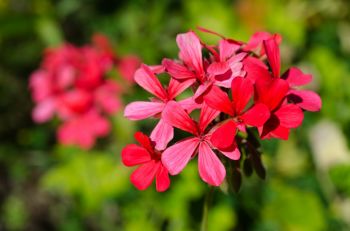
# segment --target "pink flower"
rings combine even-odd
[[[106,78],[107,72],[117,66],[117,60],[108,39],[102,35],[96,34],[93,38],[93,44],[80,47],[76,47],[68,43],[56,48],[47,49],[44,59],[40,68],[31,75],[29,86],[32,93],[33,100],[36,104],[32,114],[35,122],[40,123],[48,121],[56,115],[63,123],[59,129],[58,134],[58,140],[64,144],[75,144],[85,149],[91,148],[94,143],[96,138],[108,135],[110,125],[109,122],[105,117],[118,111],[122,106],[120,97],[123,90],[114,80]],[[94,121],[102,126],[96,125],[96,129],[91,125]],[[132,71],[132,67],[127,67],[129,76]]]
[[[149,67],[145,65],[142,65],[141,68],[136,71],[134,79],[135,79],[136,83],[156,97],[150,102],[138,101],[131,103],[127,105],[124,111],[124,116],[131,120],[139,120],[147,118],[154,116],[159,116],[160,120],[150,136],[153,141],[157,141],[156,143],[156,147],[158,150],[162,150],[166,147],[168,143],[173,137],[173,128],[163,121],[161,114],[168,102],[172,100],[187,88],[193,84],[194,80],[187,80],[180,82],[174,79],[170,79],[169,86],[167,89],[163,88],[163,87],[155,75]]]
[[[163,164],[168,170],[170,174],[175,175],[181,172],[182,170],[193,156],[198,152],[198,166],[200,175],[203,180],[204,181],[211,185],[217,186],[221,184],[225,177],[226,173],[224,166],[212,149],[214,148],[210,140],[211,134],[210,132],[206,131],[207,126],[216,118],[219,113],[219,111],[212,109],[205,104],[203,106],[200,114],[199,123],[194,122],[185,111],[178,103],[171,101],[166,106],[163,113],[163,119],[169,124],[184,131],[191,133],[193,137],[182,140],[169,147],[163,152],[162,159]],[[239,150],[235,147],[230,150],[220,150],[224,155],[231,159],[239,159]]]
[[[140,132],[135,132],[135,138],[141,146],[134,144],[127,145],[122,151],[122,160],[125,166],[133,166],[140,165],[132,174],[130,178],[132,183],[136,188],[140,190],[144,190],[150,186],[154,178],[156,179],[156,191],[161,192],[166,191],[170,185],[170,181],[168,171],[163,165],[161,161],[161,157],[162,153],[156,149],[154,147],[153,143],[147,136]]]

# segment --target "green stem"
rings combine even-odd
[[[209,189],[206,195],[203,208],[203,212],[201,224],[201,231],[207,231],[208,229],[208,218],[209,208],[212,200],[214,189],[214,187],[213,186],[209,186]]]

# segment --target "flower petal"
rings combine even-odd
[[[322,103],[320,96],[316,93],[312,91],[308,90],[290,90],[288,94],[287,98],[295,104],[305,110],[310,111],[318,111],[321,109]]]
[[[171,175],[175,175],[180,173],[187,164],[197,148],[199,143],[199,139],[197,138],[190,138],[188,139],[182,140],[167,148],[163,153],[161,159],[162,157],[162,162],[163,164],[168,170]]]
[[[142,64],[140,68],[135,72],[134,78],[138,85],[139,85],[147,91],[156,96],[160,99],[166,99],[166,93],[164,89],[158,79],[147,65]]]
[[[249,56],[243,60],[243,68],[247,73],[246,77],[254,82],[257,80],[267,80],[271,78],[271,76],[265,64],[260,60],[256,58]]]
[[[264,104],[271,110],[273,110],[280,105],[282,101],[286,95],[289,89],[289,85],[285,80],[278,78],[274,79],[268,80],[267,81],[263,80],[256,81],[255,87],[256,91],[255,98],[256,102],[259,102]]]
[[[215,62],[211,63],[207,69],[207,72],[212,75],[220,75],[226,73],[230,68],[230,67],[227,62],[223,61],[224,62]]]
[[[37,104],[33,110],[32,115],[33,120],[37,123],[42,123],[47,121],[52,118],[55,112],[56,108],[56,102],[54,99],[50,98],[47,99],[42,101],[38,103]]]
[[[277,43],[276,39],[274,37],[263,41],[264,47],[269,63],[271,67],[272,71],[274,77],[279,78],[280,76],[280,65],[281,67],[280,58],[280,53],[279,46]]]
[[[127,105],[124,111],[124,116],[129,119],[132,120],[141,120],[155,115],[159,113],[163,110],[165,104],[162,102],[151,102],[137,101],[131,103]]]
[[[263,104],[259,103],[257,103],[247,111],[240,117],[244,122],[245,124],[257,127],[261,126],[268,120],[270,116],[270,112],[267,106]]]
[[[220,60],[221,62],[225,61],[235,54],[235,53],[240,47],[240,45],[233,43],[232,43],[225,39],[223,39],[219,41],[218,49],[219,47]]]
[[[169,125],[166,123],[161,119],[153,130],[150,137],[156,144],[155,147],[158,150],[164,150],[169,142],[173,139],[174,131],[173,127],[170,125]]]
[[[180,49],[180,57],[184,62],[185,64],[196,71],[197,75],[202,75],[203,73],[202,50],[201,52],[202,47],[201,46],[200,41],[197,36],[194,32],[191,31],[189,32],[177,35],[176,40],[177,44]]]
[[[201,142],[199,146],[198,165],[200,177],[202,178],[202,180],[209,184],[214,186],[218,186],[221,184],[225,177],[226,173],[226,171],[223,165],[219,159],[206,142]]]
[[[197,124],[192,120],[188,114],[177,102],[173,101],[169,101],[166,105],[162,113],[162,119],[167,123],[172,126],[188,132],[193,134],[197,134],[198,133]]]
[[[147,150],[148,150],[149,153],[153,153],[154,151],[154,146],[150,138],[146,135],[139,131],[134,134],[134,138],[138,141],[139,144]]]
[[[191,79],[195,79],[196,77],[196,75],[194,73],[184,66],[172,60],[168,59],[163,59],[162,64],[166,69],[170,76],[176,79],[180,80]]]
[[[235,136],[236,134],[237,127],[236,123],[232,120],[230,120],[220,125],[213,132],[210,139],[211,144],[218,149],[223,149],[221,150],[227,149],[233,145]]]
[[[161,163],[159,161],[157,164],[157,162],[153,160],[149,162],[142,165],[138,168],[131,174],[130,179],[133,185],[139,190],[144,190],[150,186],[159,168]]]
[[[122,159],[123,164],[127,166],[133,166],[148,162],[149,161],[151,161],[151,156],[149,152],[146,149],[135,144],[130,144],[123,148],[121,153]]]
[[[290,85],[291,87],[298,86],[302,86],[307,84],[311,82],[312,80],[312,75],[308,74],[304,74],[301,70],[295,67],[292,67],[286,71],[282,76],[281,78],[285,79]]]
[[[192,85],[197,80],[193,79],[189,79],[184,81],[179,81],[175,79],[171,78],[169,84],[167,91],[168,91],[168,97],[169,99],[173,99],[184,91]]]
[[[204,100],[206,104],[214,109],[215,109],[233,116],[234,114],[233,108],[230,100],[227,94],[218,87],[216,86],[212,86],[208,93],[204,95]]]
[[[239,77],[233,79],[231,88],[232,92],[232,98],[233,104],[235,108],[235,112],[238,116],[242,112],[248,103],[253,94],[254,90],[253,84],[250,79]]]
[[[161,164],[158,171],[156,175],[156,189],[158,192],[162,192],[167,190],[169,188],[170,184],[170,180],[168,170]]]
[[[219,115],[220,111],[214,109],[210,107],[206,104],[205,103],[202,105],[199,122],[199,127],[201,132],[205,132],[204,131],[209,124]]]
[[[301,125],[304,117],[302,110],[297,106],[293,104],[289,104],[285,105],[281,105],[281,107],[277,110],[276,110],[275,114],[279,120],[280,126],[282,126],[288,128],[295,128]]]
[[[232,146],[224,150],[223,149],[219,149],[220,152],[227,157],[233,160],[239,160],[241,155],[239,148],[238,149],[237,145],[235,141]]]

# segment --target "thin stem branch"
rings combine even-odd
[[[209,186],[209,189],[206,195],[203,207],[203,212],[201,226],[201,231],[207,231],[208,229],[208,217],[209,209],[213,196],[214,188],[213,186]]]

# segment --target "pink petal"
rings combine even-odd
[[[289,83],[291,87],[298,86],[306,85],[312,81],[312,75],[308,74],[304,74],[301,70],[295,67],[292,67],[286,71],[281,78],[285,79]]]
[[[153,160],[149,162],[142,165],[133,172],[130,178],[131,181],[134,186],[139,190],[144,190],[150,186],[160,166],[160,163]]]
[[[240,47],[240,45],[236,44],[230,42],[225,39],[223,39],[219,41],[219,47],[220,61],[225,61],[230,58],[230,57],[234,55],[234,54]]]
[[[44,100],[37,104],[33,110],[32,115],[33,120],[37,123],[42,123],[47,121],[52,118],[55,112],[56,108],[56,102],[54,99],[50,98],[49,98],[45,100]]]
[[[149,161],[152,159],[150,154],[146,149],[135,144],[130,144],[123,148],[122,153],[121,151],[122,160],[123,164],[127,166],[133,166],[148,162]]]
[[[227,62],[232,69],[233,69],[233,65],[234,67],[237,63],[241,63],[241,62],[248,54],[244,52],[242,52],[233,56],[229,59],[228,58]]]
[[[197,138],[191,138],[183,140],[182,140],[176,143],[165,150],[162,155],[162,162],[163,164],[168,170],[171,175],[175,175],[180,173],[187,164],[197,148],[199,143],[199,139]]]
[[[146,90],[160,99],[166,99],[166,92],[157,78],[148,66],[142,64],[140,68],[135,72],[134,78],[138,85],[139,85]]]
[[[288,94],[287,98],[295,104],[305,110],[310,111],[318,111],[321,109],[322,103],[320,96],[316,93],[312,91],[306,90],[290,90]]]
[[[47,71],[42,70],[38,70],[31,74],[29,81],[29,85],[32,95],[34,102],[39,102],[45,99],[50,97],[53,93],[52,88],[53,83],[52,82],[52,78],[49,77],[51,77]]]
[[[89,124],[91,127],[91,131],[98,137],[106,136],[109,132],[110,132],[111,128],[109,121],[107,119],[96,113],[93,114],[88,116],[84,122],[87,126]]]
[[[219,115],[220,111],[214,109],[210,107],[206,104],[205,103],[202,105],[199,122],[199,127],[201,132],[205,132],[204,131],[209,124]]]
[[[189,97],[189,98],[182,100],[178,101],[178,105],[179,103],[181,107],[189,114],[194,110],[197,109],[201,108],[201,104],[197,103],[194,99],[193,97]]]
[[[208,92],[208,88],[209,90],[213,84],[213,81],[207,81],[202,84],[200,85],[199,86],[194,94],[193,98],[198,102],[202,102],[203,100],[203,96]]]
[[[172,77],[179,80],[191,79],[195,79],[196,77],[196,75],[194,73],[184,66],[169,59],[163,59],[162,64],[165,68],[171,77]]]
[[[203,73],[203,67],[201,46],[200,41],[193,31],[191,31],[186,33],[180,34],[177,35],[176,39],[178,46],[180,49],[180,57],[184,62],[185,64],[196,71],[197,75],[202,75]]]
[[[175,79],[171,78],[169,84],[167,91],[168,91],[168,97],[169,99],[173,99],[184,91],[192,85],[196,81],[195,79],[191,79],[183,81],[179,81]]]
[[[173,139],[174,131],[173,127],[170,125],[169,125],[166,123],[161,119],[153,130],[150,137],[152,141],[153,141],[156,143],[155,148],[158,150],[164,150],[169,142]]]
[[[200,177],[202,178],[202,180],[209,184],[214,186],[218,186],[221,184],[225,177],[226,173],[225,168],[219,159],[206,142],[201,142],[199,146],[198,165]]]
[[[249,79],[240,77],[238,77],[233,79],[231,88],[232,92],[232,98],[235,109],[236,114],[241,114],[241,113],[244,109],[248,103],[253,94],[254,90],[253,84],[252,83]]]
[[[263,80],[257,81],[255,85],[256,89],[256,95],[255,93],[256,101],[265,104],[271,110],[273,110],[280,105],[282,101],[286,95],[289,89],[289,85],[285,80],[278,78],[276,79],[272,79],[267,81]]]
[[[279,139],[288,140],[289,134],[290,129],[285,127],[281,126],[280,125],[279,119],[274,115],[272,115],[269,120],[265,123],[263,127],[258,128],[260,136],[263,139],[277,138]]]
[[[226,73],[229,69],[230,67],[226,61],[221,61],[223,62],[215,62],[211,63],[207,69],[207,72],[212,75],[220,75]]]
[[[219,127],[215,129],[211,136],[210,141],[214,147],[218,149],[223,150],[227,149],[233,145],[236,133],[237,127],[236,123],[232,120],[228,120],[228,121],[220,125],[219,126]]]
[[[239,160],[241,155],[239,148],[238,148],[236,143],[235,142],[232,146],[224,150],[219,149],[220,152],[224,155],[230,159],[235,160]]]
[[[118,70],[123,78],[130,82],[133,82],[133,77],[135,73],[135,72],[139,67],[141,63],[140,58],[134,55],[129,55],[119,59],[118,68]]]
[[[270,112],[267,106],[263,104],[259,103],[257,103],[246,112],[240,117],[244,122],[244,123],[252,126],[259,127],[263,125],[269,118],[270,116]]]
[[[297,106],[293,104],[286,104],[288,105],[283,105],[274,113],[278,118],[281,126],[288,128],[295,128],[301,125],[304,117],[302,110]]]
[[[138,102],[133,102],[127,105],[124,111],[124,116],[129,119],[132,120],[141,120],[155,115],[161,112],[163,109],[165,105],[163,102],[150,102],[136,101]]]
[[[197,134],[198,132],[196,123],[192,120],[188,114],[179,104],[174,101],[169,101],[166,105],[162,113],[162,119],[167,123],[172,126],[191,133],[193,134]]]
[[[279,78],[280,76],[280,65],[281,67],[280,58],[280,52],[279,47],[275,39],[276,38],[270,38],[272,39],[264,40],[263,42],[266,54],[270,64],[272,71],[274,77]]]
[[[244,50],[247,51],[252,51],[261,48],[263,40],[267,40],[267,39],[271,38],[271,34],[267,32],[257,32],[252,35],[247,43],[244,47]]]
[[[162,192],[165,191],[169,188],[170,184],[170,180],[168,170],[161,164],[156,176],[156,189],[158,192]]]
[[[227,94],[218,87],[216,86],[212,86],[210,90],[209,90],[207,94],[205,94],[204,99],[205,103],[212,108],[228,114],[232,116],[234,115],[234,113],[232,105],[230,100]]]

